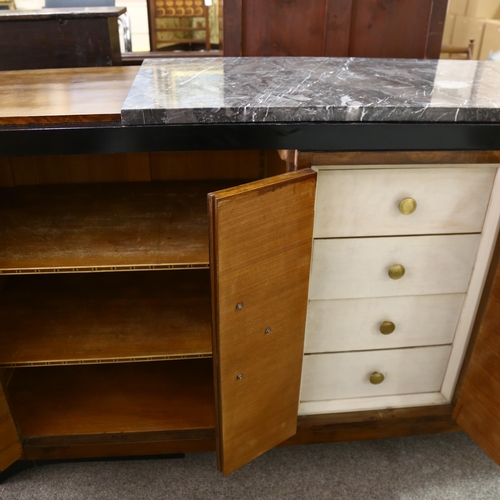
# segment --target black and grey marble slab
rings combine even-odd
[[[500,63],[491,61],[423,60],[399,59],[271,57],[267,58],[199,58],[146,60],[140,69],[122,109],[122,123],[126,125],[147,124],[186,124],[291,122],[500,122]]]

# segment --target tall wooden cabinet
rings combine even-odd
[[[447,4],[447,0],[244,0],[236,1],[226,0],[224,4],[224,56],[303,56],[421,58],[439,58]]]

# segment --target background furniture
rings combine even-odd
[[[0,0],[0,10],[7,9],[16,9],[15,1],[13,0]]]
[[[205,5],[204,0],[148,0],[147,6],[148,10],[151,52],[162,49],[199,50],[211,51],[211,33],[209,15],[209,8]]]
[[[76,0],[72,1],[64,0],[45,0],[45,8],[66,8],[89,7],[113,7],[117,4],[115,0]],[[130,24],[130,19],[127,11],[125,12],[118,17],[119,26],[120,25],[123,33],[124,51],[127,52],[132,52],[132,46]]]
[[[224,56],[309,56],[427,58],[439,58],[447,4],[447,0],[297,0],[292,2],[284,0],[243,0],[224,2]]]
[[[2,43],[0,47],[0,70],[102,66],[121,65],[121,56],[117,18],[125,12],[125,8],[111,7],[46,9],[30,11],[8,11],[0,13],[0,29],[2,33]]]
[[[468,46],[464,47],[453,46],[449,45],[443,45],[441,48],[441,53],[452,55],[460,54],[463,58],[468,59],[472,59],[474,51],[474,39],[471,39]]]

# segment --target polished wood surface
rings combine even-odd
[[[121,122],[120,114],[122,106],[138,71],[139,67],[103,67],[99,68],[75,68],[45,69],[25,71],[0,71],[0,125],[87,122]]]
[[[3,388],[0,382],[0,472],[4,470],[14,462],[21,458],[22,454],[22,449],[16,427],[13,421]]]
[[[215,424],[211,359],[77,366],[26,368],[16,369],[9,387],[13,415],[23,437],[35,437],[68,436],[68,444],[72,439],[76,443],[82,440],[82,435],[92,436],[108,433],[114,434],[116,442],[133,438],[126,434],[188,430],[213,429]],[[110,436],[101,436],[100,440],[109,441]],[[176,432],[171,435],[178,439]]]
[[[500,326],[500,268],[497,269],[478,335],[453,416],[457,423],[500,465],[500,338],[499,334]]]
[[[217,418],[218,456],[219,467],[226,475],[295,434],[303,351],[304,333],[312,237],[316,174],[311,171],[300,171],[271,178],[209,195],[210,225],[210,255],[213,285],[213,339]]]
[[[211,357],[211,342],[210,278],[207,270],[189,270],[174,272],[96,273],[89,274],[12,276],[4,290],[0,292],[0,366],[26,366],[42,364],[117,362],[192,357]]]
[[[14,272],[19,269],[27,272],[84,271],[122,269],[126,268],[145,269],[151,267],[208,267],[206,193],[219,187],[229,185],[219,181],[193,182],[64,185],[60,186],[27,186],[0,189],[0,272]]]

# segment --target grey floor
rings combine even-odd
[[[189,454],[185,459],[112,462],[75,463],[44,466],[18,474],[0,485],[0,499],[5,500],[66,500],[81,499],[144,500],[197,499],[244,500],[248,499],[333,500],[410,500],[419,499],[500,500],[500,468],[463,433],[427,436],[282,448],[276,448],[224,479],[216,469],[215,453]]]

